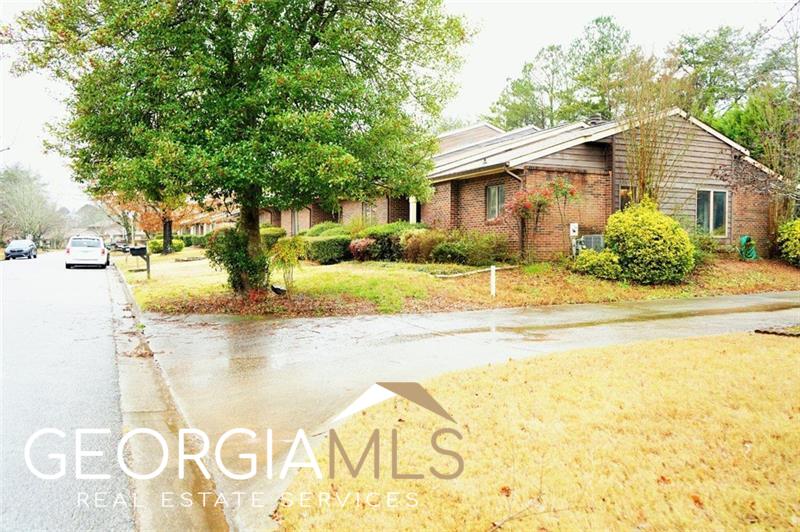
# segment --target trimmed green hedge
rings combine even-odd
[[[268,252],[275,244],[279,239],[286,236],[286,230],[280,227],[268,226],[262,226],[260,229],[260,234],[263,248],[265,252]]]
[[[338,223],[331,221],[325,221],[315,225],[310,228],[305,232],[305,236],[313,237],[318,236],[334,236],[322,234],[327,231],[333,229],[344,229],[342,225]]]
[[[322,264],[334,264],[349,259],[350,257],[349,247],[351,240],[349,236],[319,236],[317,237],[304,237],[308,245],[308,258]]]
[[[605,233],[605,240],[608,247],[618,255],[623,277],[632,281],[643,284],[680,283],[693,269],[695,265],[694,255],[695,251],[687,231],[674,219],[658,211],[654,203],[644,201],[611,215],[608,220]]]
[[[179,238],[174,238],[172,241],[172,251],[175,252],[179,252],[183,250],[185,246],[185,241]]]
[[[207,247],[208,237],[208,235],[196,235],[192,237],[193,244],[192,245],[203,248]]]

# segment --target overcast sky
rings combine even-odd
[[[793,4],[795,0],[778,1],[772,0],[741,2],[686,1],[682,2],[569,2],[445,0],[449,11],[466,16],[479,33],[464,50],[465,63],[457,79],[461,91],[448,106],[445,114],[454,117],[473,118],[485,112],[505,85],[506,79],[517,74],[524,62],[531,59],[539,48],[554,43],[566,44],[577,36],[587,23],[598,16],[610,15],[631,32],[632,42],[651,52],[660,53],[682,33],[707,31],[724,24],[754,30],[761,24],[771,24]],[[64,87],[40,74],[28,74],[18,78],[9,73],[12,58],[5,52],[2,57],[2,79],[0,85],[2,100],[2,127],[0,131],[0,149],[11,148],[0,154],[0,165],[20,164],[39,172],[48,185],[49,193],[56,203],[74,210],[87,201],[79,186],[71,181],[69,166],[57,154],[45,154],[42,143],[46,136],[45,124],[59,120],[64,115],[61,100],[66,94]],[[0,24],[10,22],[20,11],[37,7],[38,1],[0,0]]]

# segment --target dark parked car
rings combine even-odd
[[[13,240],[5,247],[5,260],[20,258],[26,258],[31,259],[37,257],[37,246],[30,240],[25,239],[21,240]]]

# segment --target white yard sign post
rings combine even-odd
[[[496,297],[496,266],[492,265],[490,268],[490,293],[492,298]]]

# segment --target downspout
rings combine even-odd
[[[526,223],[524,218],[521,218],[520,221],[519,231],[520,247],[520,254],[523,261],[527,259],[526,248]],[[504,169],[504,173],[509,175],[519,181],[524,189],[524,182],[522,177],[512,172],[506,167]]]

